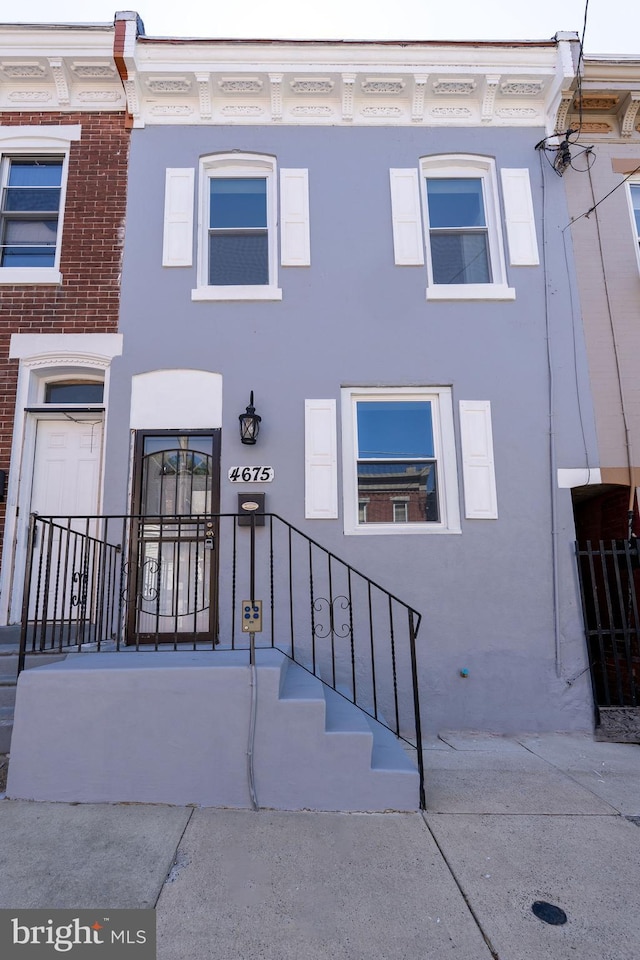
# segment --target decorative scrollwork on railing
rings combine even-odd
[[[71,606],[76,607],[80,606],[85,607],[87,602],[88,590],[88,575],[86,572],[76,571],[72,575],[72,583],[77,585],[76,591],[71,595]]]
[[[121,598],[124,603],[139,602],[153,602],[158,598],[160,565],[156,559],[147,558],[144,563],[135,565],[137,577],[136,581],[138,588],[134,597],[129,588],[129,580],[131,565],[128,561],[122,564]]]
[[[347,596],[337,596],[331,600],[321,597],[314,600],[313,607],[315,612],[313,633],[319,639],[325,639],[331,636],[335,638],[346,639],[352,635],[351,622],[351,605]],[[323,619],[319,621],[318,614],[323,615]],[[340,622],[346,618],[346,623]],[[344,611],[341,615],[338,611]],[[328,621],[324,618],[328,617]]]

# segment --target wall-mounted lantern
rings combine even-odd
[[[261,421],[261,417],[255,413],[254,400],[254,394],[251,390],[250,399],[250,403],[247,407],[245,413],[239,416],[241,442],[244,444],[255,444],[259,433],[259,425]]]

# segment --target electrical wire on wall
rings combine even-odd
[[[614,354],[617,381],[623,424],[630,489],[629,493],[627,537],[631,539],[633,531],[634,506],[636,490],[633,446],[620,362],[620,349],[611,304],[604,252],[602,242],[599,216],[597,208],[600,204],[595,202],[595,194],[591,172],[589,167],[588,174],[593,206],[590,211],[594,214],[599,255],[605,298]],[[614,190],[618,188],[621,184],[617,184]],[[611,196],[612,190],[606,196]],[[640,169],[639,165],[634,172]]]
[[[552,564],[552,598],[554,633],[555,666],[557,678],[562,677],[561,634],[559,603],[559,578],[556,477],[557,473],[555,430],[555,385],[551,344],[549,286],[547,271],[547,226],[546,207],[547,201],[544,164],[541,150],[539,150],[542,190],[542,260],[544,283],[545,333],[548,376],[549,453],[550,471],[551,542]]]

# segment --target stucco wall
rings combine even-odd
[[[112,365],[104,510],[116,513],[128,508],[130,377],[144,371],[175,367],[214,371],[223,376],[221,509],[234,511],[237,488],[225,479],[232,464],[267,463],[275,468],[275,481],[267,486],[267,509],[281,514],[424,613],[419,653],[427,729],[480,728],[501,731],[591,728],[589,673],[568,684],[586,665],[572,554],[573,524],[570,490],[557,490],[560,603],[559,661],[557,665],[552,597],[549,378],[545,318],[551,334],[557,467],[583,467],[596,456],[581,330],[574,328],[567,267],[560,229],[568,222],[563,182],[550,171],[545,175],[545,229],[542,223],[542,172],[534,147],[544,132],[531,130],[245,127],[183,127],[133,130],[121,312],[124,352]],[[452,385],[454,406],[462,535],[344,537],[342,520],[304,521],[304,398],[340,398],[341,386]],[[165,167],[197,167],[200,155],[236,149],[276,155],[279,166],[309,168],[312,266],[279,269],[282,302],[193,303],[189,295],[196,284],[195,268],[161,268]],[[417,167],[419,156],[457,151],[496,157],[497,167],[530,167],[539,245],[545,237],[549,296],[545,296],[544,267],[506,267],[517,298],[511,302],[426,302],[426,268],[394,266],[388,168]],[[499,514],[498,520],[464,520],[457,406],[460,400],[491,400]],[[253,388],[263,424],[255,449],[240,445],[237,422]]]
[[[571,218],[576,220],[571,229],[575,253],[580,299],[590,368],[603,480],[628,484],[628,464],[622,407],[623,397],[629,425],[634,467],[638,470],[640,463],[640,383],[637,370],[637,358],[640,347],[640,270],[635,249],[627,186],[622,184],[625,174],[614,169],[614,161],[627,161],[621,165],[627,170],[640,164],[640,144],[601,141],[596,141],[590,159],[590,171],[586,173],[587,159],[583,156],[575,160],[576,169],[568,170],[564,178]],[[598,206],[588,217],[582,216],[601,200]],[[615,340],[619,348],[616,360]],[[640,470],[634,479],[638,484]]]

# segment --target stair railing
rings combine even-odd
[[[145,651],[249,649],[249,631],[243,617],[243,602],[261,602],[261,631],[255,635],[256,648],[273,646],[416,749],[420,781],[420,803],[425,806],[417,640],[422,614],[278,515],[253,513],[155,517],[134,515],[65,517],[31,516],[24,592],[19,671],[28,654],[131,650]]]

